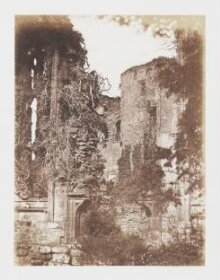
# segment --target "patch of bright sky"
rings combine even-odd
[[[75,28],[83,35],[88,53],[87,55],[90,66],[90,71],[95,70],[104,77],[107,77],[112,86],[107,95],[116,96],[120,95],[120,91],[119,87],[120,83],[120,75],[126,70],[131,67],[149,62],[153,59],[161,56],[168,57],[176,57],[176,51],[174,43],[174,34],[171,32],[168,37],[153,37],[153,26],[149,26],[148,30],[144,31],[138,22],[134,22],[129,26],[122,26],[111,20],[105,19],[99,19],[95,16],[70,16],[71,21]]]

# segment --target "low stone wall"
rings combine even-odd
[[[64,244],[65,240],[64,229],[65,231],[65,222],[53,222],[49,221],[49,216],[47,211],[48,207],[48,203],[47,200],[39,200],[34,199],[26,201],[18,200],[15,203],[15,253],[15,260],[18,265],[55,265],[78,264],[77,259],[79,251],[76,246]]]
[[[80,265],[79,260],[80,262],[81,250],[76,246],[78,245],[58,245],[54,246],[44,245],[26,245],[22,244],[24,245],[17,245],[16,250],[16,264],[21,265],[35,265],[33,266],[42,265],[50,265],[54,266],[59,265]]]
[[[49,221],[47,209],[48,204],[47,200],[35,200],[31,199],[33,200],[23,201],[19,200],[15,202],[15,239],[17,244],[38,244],[42,245],[49,244],[60,244],[64,236],[64,229],[65,225],[64,222],[53,222]]]

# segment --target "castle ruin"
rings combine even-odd
[[[142,170],[146,170],[153,160],[157,162],[157,168],[164,174],[160,181],[164,188],[156,190],[153,182],[144,194],[137,192],[137,203],[123,201],[116,205],[116,222],[123,232],[138,235],[143,238],[146,244],[168,244],[172,238],[169,233],[168,222],[178,227],[187,239],[187,231],[190,226],[190,195],[184,193],[184,187],[177,183],[177,174],[174,157],[170,164],[169,159],[172,154],[179,121],[185,105],[171,94],[167,95],[167,89],[161,87],[158,81],[158,69],[173,63],[173,59],[159,58],[146,64],[132,67],[121,74],[121,97],[113,98],[102,94],[102,78],[94,71],[87,71],[86,52],[81,34],[73,30],[67,17],[54,17],[38,16],[34,17],[16,17],[16,100],[16,145],[15,149],[16,169],[15,230],[15,250],[17,264],[48,265],[66,264],[79,265],[78,258],[81,253],[76,239],[84,232],[83,219],[90,201],[98,193],[106,193],[106,184],[111,183],[115,186],[131,187],[138,183]],[[161,208],[161,195],[170,189],[174,191],[181,203],[177,206],[173,203],[168,203],[165,210]],[[36,115],[35,121],[32,114]]]

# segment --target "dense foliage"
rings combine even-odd
[[[31,65],[33,60],[33,56],[38,57],[43,53],[48,46],[55,47],[59,50],[59,52],[64,54],[70,50],[70,47],[76,51],[71,53],[74,60],[81,61],[81,66],[85,64],[87,50],[85,50],[83,37],[78,31],[73,30],[73,26],[67,16],[18,16],[15,18],[16,22],[15,38],[16,42],[16,70],[19,70],[19,67],[24,64]]]
[[[177,158],[179,179],[189,183],[188,191],[192,191],[197,188],[203,191],[203,143],[204,139],[203,106],[203,48],[202,35],[197,32],[187,32],[184,30],[178,30],[176,34],[178,50],[178,55],[181,63],[177,63],[168,68],[163,69],[160,74],[160,81],[162,86],[168,89],[168,94],[175,94],[178,100],[184,104],[185,109],[179,122],[178,127],[178,131],[175,144],[175,157]]]
[[[80,263],[83,265],[201,265],[204,261],[201,246],[198,242],[192,242],[180,241],[178,240],[169,246],[153,247],[145,245],[142,239],[136,236],[123,234],[120,229],[116,226],[114,218],[114,213],[110,211],[107,211],[99,207],[94,207],[89,210],[85,221],[87,232],[77,240],[81,245],[82,254],[80,258]]]
[[[79,89],[67,88],[59,93],[59,98],[61,105],[61,110],[60,115],[65,114],[64,120],[57,124],[50,124],[50,137],[45,139],[45,140],[42,144],[46,147],[45,166],[45,171],[49,177],[50,176],[64,180],[72,190],[76,188],[88,188],[92,191],[99,187],[99,181],[102,179],[103,165],[102,161],[98,153],[97,144],[100,140],[99,137],[104,137],[105,125],[99,118],[90,104],[90,100],[77,91]]]

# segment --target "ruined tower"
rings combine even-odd
[[[181,206],[175,207],[168,206],[167,211],[173,212],[176,221],[185,223],[189,222],[188,211],[189,205],[188,197],[182,193],[182,186],[176,185],[177,176],[177,172],[175,164],[175,159],[169,164],[169,157],[172,155],[178,126],[178,122],[184,109],[184,104],[178,101],[175,94],[168,93],[166,88],[161,87],[159,74],[163,67],[176,63],[175,59],[162,58],[158,58],[146,64],[132,67],[121,74],[121,109],[120,113],[121,119],[121,133],[122,155],[118,162],[119,168],[119,187],[124,186],[124,192],[128,189],[133,190],[132,192],[144,207],[148,209],[148,219],[143,227],[150,223],[148,231],[156,232],[161,236],[155,239],[162,240],[165,235],[162,222],[167,214],[162,214],[161,203],[163,195],[169,189],[175,192],[181,201]],[[142,185],[143,195],[141,193],[140,185]],[[152,241],[152,236],[147,239]],[[141,216],[141,211],[137,215]]]
[[[121,140],[123,150],[129,149],[129,159],[128,173],[134,169],[134,164],[133,159],[135,156],[134,149],[138,146],[140,150],[140,158],[136,160],[141,164],[146,160],[149,154],[154,153],[158,149],[172,149],[175,139],[175,135],[177,131],[177,125],[183,109],[183,104],[179,103],[175,95],[168,94],[166,89],[161,87],[159,83],[159,73],[165,65],[169,65],[173,61],[166,58],[158,58],[146,64],[133,67],[125,71],[121,76]],[[127,171],[122,169],[122,173]]]
[[[146,142],[152,142],[159,147],[164,148],[170,148],[173,144],[175,135],[177,128],[177,123],[181,110],[181,104],[179,104],[174,96],[167,96],[167,90],[160,87],[158,74],[161,68],[166,64],[173,63],[168,59],[164,58],[154,59],[153,61],[143,65],[133,67],[125,71],[121,76],[121,138],[123,147],[128,146],[134,147],[136,145],[142,145]],[[150,134],[151,137],[146,137]]]

